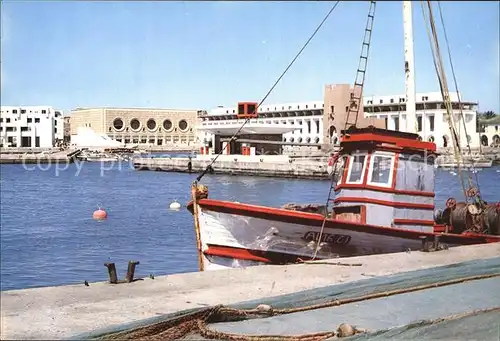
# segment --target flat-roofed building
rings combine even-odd
[[[52,106],[1,106],[0,113],[0,145],[3,147],[32,147],[49,148],[54,147],[58,140],[62,140],[63,136],[63,130],[62,111],[54,109]]]
[[[98,108],[78,108],[71,111],[70,118],[70,126],[71,136],[76,136],[79,127],[91,128],[95,133],[106,136],[116,141],[127,144],[152,145],[156,146],[175,145],[196,146],[196,127],[198,123],[198,110],[147,108],[128,108],[100,107]]]
[[[309,150],[319,149],[323,146],[328,147],[339,142],[340,132],[344,129],[351,99],[354,94],[353,88],[348,84],[325,85],[323,101],[315,101],[272,104],[264,104],[258,107],[256,115],[243,126],[245,119],[239,113],[239,106],[224,107],[220,106],[209,111],[200,113],[201,122],[198,128],[198,139],[216,154],[221,149],[223,145],[232,135],[237,134],[238,140],[251,147],[255,146],[260,153],[277,153],[286,152],[302,149]],[[385,121],[370,117],[366,118],[363,113],[363,103],[360,103],[359,114],[357,122],[357,127],[364,127],[371,125],[381,128],[385,128]],[[228,150],[232,153],[240,153],[240,147],[234,143]],[[351,117],[348,121],[353,121],[355,117]]]
[[[428,92],[426,93],[417,93],[415,103],[415,126],[412,132],[419,134],[422,140],[436,143],[437,147],[451,147],[452,143],[451,134],[446,114],[446,107],[440,92]],[[406,108],[405,95],[399,95],[371,96],[364,96],[364,109],[366,117],[373,117],[381,119],[385,121],[388,129],[399,131],[406,131]],[[461,146],[466,146],[468,141],[471,147],[479,147],[479,135],[477,131],[476,122],[478,103],[473,101],[463,99],[459,100],[458,92],[450,92],[450,97],[456,129],[459,137]],[[463,122],[460,118],[460,105],[465,121],[465,129]]]
[[[481,136],[481,144],[484,146],[500,146],[500,115],[495,116],[489,119],[484,119],[479,122],[482,130],[480,134]]]

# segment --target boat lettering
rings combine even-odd
[[[321,236],[321,242],[324,242],[332,244],[340,244],[345,245],[349,244],[351,240],[351,236],[347,235],[338,234],[322,233]],[[321,232],[309,231],[304,234],[303,239],[307,241],[318,241]]]

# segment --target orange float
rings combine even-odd
[[[93,219],[96,220],[105,220],[107,217],[107,212],[104,210],[100,208],[99,209],[93,212]]]

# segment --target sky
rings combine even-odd
[[[1,7],[1,105],[51,105],[66,112],[74,108],[99,106],[210,109],[218,105],[233,106],[239,101],[260,101],[312,33],[331,7],[333,2],[306,1],[302,2],[222,2],[42,1],[3,1]],[[354,83],[368,10],[369,2],[341,2],[315,37],[268,98],[265,104],[322,100],[325,84]],[[442,8],[459,89],[463,99],[479,102],[479,110],[500,112],[499,83],[499,2],[466,2],[444,1]],[[365,96],[404,94],[404,73],[402,1],[378,1],[364,91]],[[413,3],[416,92],[440,91],[419,1]],[[441,34],[441,48],[445,64],[449,65],[444,40]],[[450,91],[455,90],[449,66],[447,74]],[[437,28],[442,32],[440,21]]]

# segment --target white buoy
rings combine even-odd
[[[181,207],[180,203],[178,203],[175,199],[174,202],[173,201],[170,205],[170,209],[175,210],[179,210]]]

